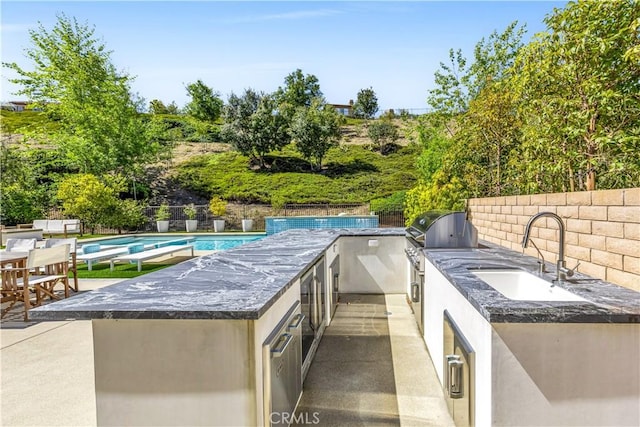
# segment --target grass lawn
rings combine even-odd
[[[80,279],[117,278],[133,278],[168,267],[176,264],[157,264],[151,263],[143,264],[141,273],[137,271],[137,264],[118,264],[114,266],[114,271],[110,271],[110,267],[108,263],[101,263],[97,264],[93,264],[92,271],[88,271],[86,264],[79,264],[77,268],[78,272],[78,276]]]

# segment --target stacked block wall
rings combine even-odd
[[[516,251],[522,251],[522,240],[525,227],[531,216],[539,212],[550,211],[560,216],[566,224],[565,253],[568,268],[572,268],[579,262],[578,271],[640,292],[640,188],[625,189],[483,198],[468,199],[468,207],[472,223],[477,227],[480,238]],[[546,260],[555,263],[558,251],[558,228],[554,219],[540,218],[532,228],[531,236]],[[524,251],[527,255],[538,256],[532,245]]]

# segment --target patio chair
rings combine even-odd
[[[19,301],[24,303],[24,320],[28,321],[28,310],[32,307],[41,305],[47,295],[51,299],[61,299],[55,292],[55,286],[59,283],[63,284],[65,297],[69,297],[69,285],[68,274],[70,245],[66,244],[57,247],[36,249],[30,249],[25,267],[4,267],[0,269],[2,303],[9,302],[9,306],[1,311],[0,318],[4,317]]]
[[[73,273],[73,277],[74,281],[72,289],[78,293],[79,289],[77,267],[77,258],[76,254],[77,250],[77,238],[52,238],[45,241],[45,248],[49,248],[67,244],[70,246],[70,257],[69,270]]]
[[[27,239],[13,238],[9,238],[6,242],[5,250],[9,252],[27,252],[32,249],[36,249],[36,239]]]

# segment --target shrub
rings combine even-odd
[[[170,217],[169,206],[166,204],[162,204],[158,209],[156,212],[155,217],[157,221],[165,221],[169,219]]]
[[[197,214],[197,210],[194,204],[192,202],[191,204],[185,205],[183,209],[183,211],[185,215],[189,220],[193,220],[195,219]]]
[[[137,201],[130,199],[126,199],[124,200],[119,200],[115,205],[111,213],[106,219],[104,225],[118,229],[119,233],[123,229],[130,230],[134,230],[145,223],[146,218],[143,212],[143,206]]]
[[[212,214],[216,217],[221,217],[225,215],[226,213],[227,206],[227,202],[218,197],[213,197],[210,201],[209,205],[209,209]]]
[[[0,196],[0,219],[3,224],[8,225],[15,225],[21,223],[29,223],[36,219],[40,219],[44,217],[44,211],[41,207],[41,194],[36,190],[24,189],[16,184],[3,186]]]

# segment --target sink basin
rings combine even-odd
[[[521,270],[477,270],[471,272],[477,277],[499,292],[507,298],[514,300],[529,301],[586,301],[585,299],[557,286],[552,287],[550,283],[531,273]]]

